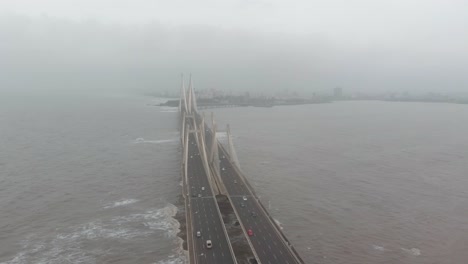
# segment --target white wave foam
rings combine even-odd
[[[420,256],[421,254],[421,250],[416,248],[407,249],[405,248],[400,248],[407,253],[411,254],[415,256]]]
[[[184,250],[183,247],[184,240],[178,237],[179,245],[179,247],[175,250],[175,254],[169,256],[165,259],[157,262],[154,264],[184,264],[188,263],[188,251]]]
[[[186,257],[183,255],[178,256],[172,255],[167,258],[169,259],[159,261],[154,264],[183,264],[188,263]]]
[[[175,236],[179,230],[179,224],[174,218],[178,208],[171,204],[169,204],[163,208],[148,210],[140,214],[133,214],[125,216],[120,216],[105,220],[98,220],[68,228],[67,232],[58,233],[55,237],[49,238],[36,234],[29,235],[22,242],[22,251],[17,253],[10,261],[3,262],[0,264],[9,264],[32,263],[44,264],[73,263],[97,263],[96,256],[101,256],[113,253],[108,250],[93,248],[90,252],[89,249],[84,249],[90,241],[97,241],[98,244],[103,240],[114,240],[131,239],[150,236],[155,233],[155,230],[163,230],[166,236],[181,239]],[[184,263],[184,256],[181,247],[176,250],[176,254],[169,257],[167,261],[162,263]]]
[[[146,140],[143,138],[136,138],[134,142],[135,144],[144,143],[160,144],[169,143],[177,142],[179,140],[177,139],[172,139],[154,140]]]
[[[373,249],[376,250],[381,251],[385,251],[385,248],[381,246],[376,245],[372,245]]]
[[[103,207],[105,208],[105,209],[118,207],[127,205],[135,203],[139,201],[140,200],[134,199],[126,199],[128,200],[123,200],[112,203],[114,204],[109,204]]]

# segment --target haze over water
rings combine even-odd
[[[266,205],[270,200],[271,214],[281,222],[288,237],[308,263],[454,263],[466,263],[468,259],[468,180],[467,176],[468,138],[468,106],[452,104],[368,102],[363,101],[301,106],[262,108],[245,108],[214,110],[220,128],[229,121],[241,165]]]
[[[467,260],[468,228],[468,185],[466,161],[468,146],[468,109],[467,105],[418,103],[361,102],[340,102],[327,104],[265,108],[235,108],[214,110],[219,125],[230,123],[242,168],[275,218],[282,223],[285,233],[308,263],[463,263]],[[151,106],[156,102],[153,98],[122,95],[106,96],[2,97],[0,107],[0,263],[183,263],[185,259],[177,237],[178,223],[173,217],[177,209],[180,191],[179,147],[176,109]]]

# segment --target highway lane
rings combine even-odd
[[[221,175],[223,181],[230,196],[232,202],[245,229],[251,229],[255,235],[248,237],[259,258],[260,262],[264,264],[271,263],[271,264],[278,263],[290,264],[297,263],[296,259],[292,254],[289,248],[283,241],[277,231],[275,226],[269,221],[268,217],[260,207],[259,202],[251,194],[229,160],[221,148],[219,148]]]
[[[229,264],[234,262],[228,243],[230,243],[224,232],[224,224],[217,211],[217,205],[208,181],[207,175],[204,168],[198,146],[195,141],[195,138],[192,133],[189,138],[189,143],[187,169],[188,183],[190,191],[190,209],[192,217],[193,235],[198,263],[204,263],[215,264],[224,263]],[[211,249],[206,248],[206,240],[211,240],[214,245]],[[201,237],[196,236],[197,231],[201,231]]]

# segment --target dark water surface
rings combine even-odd
[[[220,125],[230,122],[241,167],[275,218],[282,223],[285,233],[308,263],[468,263],[468,109],[467,105],[375,102],[342,102],[329,104],[264,108],[238,108],[213,110]],[[0,97],[0,263],[185,263],[185,258],[176,234],[180,225],[173,217],[177,210],[176,204],[181,190],[179,165],[180,159],[176,109],[151,106],[156,100],[145,97],[117,96]]]
[[[272,213],[282,224],[287,235],[308,263],[468,263],[468,106],[451,104],[369,102],[341,102],[329,104],[264,108],[218,109],[214,111],[221,128],[229,121],[240,163],[266,205],[270,204]]]
[[[0,99],[0,244],[0,263],[184,263],[184,255],[179,246],[180,242],[176,236],[180,224],[172,217],[178,209],[174,205],[180,192],[179,149],[176,112],[146,105],[152,102],[149,98],[122,96],[27,96]]]

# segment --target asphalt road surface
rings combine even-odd
[[[253,235],[248,237],[259,259],[262,264],[275,264],[277,263],[288,264],[299,263],[291,252],[288,245],[285,244],[276,229],[260,206],[258,201],[251,194],[229,160],[221,147],[219,147],[220,171],[221,177],[233,204],[244,227],[246,234],[249,229],[253,230]],[[205,133],[208,142],[211,137],[211,130]]]
[[[197,263],[224,264],[234,263],[232,255],[228,245],[229,241],[224,232],[224,224],[217,211],[217,205],[212,193],[196,141],[194,136],[190,133],[189,142],[187,169],[188,183],[190,195],[190,208],[192,219],[193,240],[195,244],[195,255],[197,259]],[[206,240],[211,240],[213,245],[211,249],[206,248]],[[196,232],[200,230],[201,236],[197,237]]]

